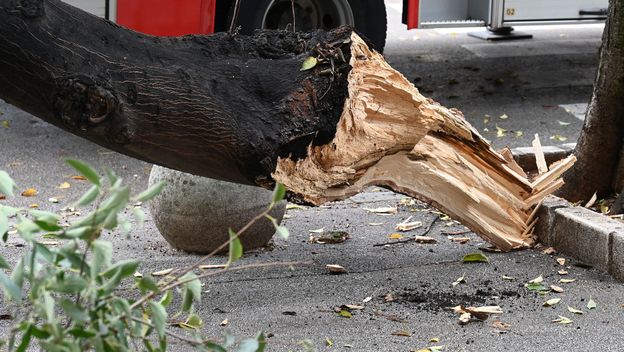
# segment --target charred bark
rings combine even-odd
[[[620,191],[624,186],[624,0],[610,0],[608,17],[603,34],[599,63],[592,96],[586,115],[584,125],[574,153],[579,158],[576,166],[563,176],[566,184],[560,191],[559,195],[571,201],[589,200],[596,191],[598,197],[605,197]]]
[[[540,200],[563,184],[558,176],[574,163],[573,156],[530,181],[506,150],[498,154],[463,118],[462,112],[444,107],[420,94],[417,89],[349,28],[306,34],[278,31],[257,33],[253,36],[212,35],[163,38],[142,35],[97,18],[55,0],[4,0],[0,6],[0,98],[60,127],[121,153],[182,171],[228,181],[270,187],[276,181],[286,184],[292,198],[316,204],[348,197],[371,185],[381,185],[432,203],[505,251],[534,244],[535,209]],[[312,55],[320,63],[308,71],[300,71],[303,62]]]

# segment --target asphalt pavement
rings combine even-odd
[[[268,336],[268,351],[302,351],[301,341],[310,340],[318,351],[409,351],[441,345],[444,351],[621,351],[624,347],[624,286],[602,272],[568,258],[563,266],[557,262],[558,254],[544,254],[543,248],[506,253],[481,252],[488,245],[471,233],[451,235],[466,229],[423,204],[378,188],[374,188],[345,201],[319,207],[288,210],[284,223],[292,233],[288,241],[276,238],[269,248],[249,252],[241,259],[241,264],[296,260],[310,264],[286,268],[253,269],[219,276],[205,282],[203,302],[198,307],[207,335],[219,337],[227,330],[242,338],[263,330]],[[601,31],[598,27],[535,29],[533,41],[494,44],[482,42],[456,30],[405,31],[393,24],[386,51],[388,60],[426,93],[446,105],[458,107],[495,146],[526,146],[534,133],[540,133],[544,144],[564,143],[550,136],[568,137],[567,143],[577,138],[582,122],[577,116],[590,96]],[[12,174],[20,189],[37,188],[39,195],[28,198],[19,196],[1,202],[14,206],[39,205],[40,209],[58,211],[78,198],[89,187],[85,182],[71,179],[74,172],[62,161],[66,158],[81,159],[100,169],[109,167],[115,170],[137,191],[145,189],[151,165],[114,153],[62,131],[0,101],[0,168]],[[199,257],[171,249],[159,234],[148,213],[146,226],[127,237],[115,232],[104,237],[113,242],[116,260],[131,258],[142,259],[141,273],[189,265]],[[481,322],[458,325],[458,316],[448,308],[457,305],[476,306],[499,305],[504,312]],[[431,244],[409,243],[378,245],[394,241],[395,225],[411,216],[411,221],[422,221],[422,227],[400,234],[405,237],[424,234],[426,227],[437,219],[427,234],[437,241]],[[351,238],[339,244],[320,244],[309,241],[318,229],[347,232]],[[0,244],[1,253],[13,263],[26,249],[18,238],[11,236],[7,244]],[[565,291],[541,295],[526,288],[525,283],[542,275],[545,286],[558,285]],[[477,252],[485,253],[490,263],[462,263],[464,255]],[[335,308],[347,304],[364,306],[347,318],[336,313]],[[397,214],[379,215],[364,209],[397,205]],[[325,269],[326,264],[341,264],[348,273],[334,276]],[[562,301],[554,307],[542,307],[543,301],[558,296]],[[0,320],[0,336],[16,321]],[[551,322],[561,315],[574,321],[568,325]],[[598,304],[594,310],[586,309],[590,297]],[[390,6],[390,20],[396,21],[397,12]],[[210,264],[224,263],[225,257],[211,259]],[[174,350],[189,350],[184,344],[174,344]],[[584,311],[582,315],[569,312],[568,306]],[[498,138],[496,126],[507,130]],[[72,187],[61,189],[57,187],[67,181]],[[451,238],[468,237],[463,244]],[[462,276],[466,281],[453,285]],[[575,279],[563,284],[560,279]],[[557,274],[562,268],[568,275]]]

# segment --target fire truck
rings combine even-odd
[[[470,34],[476,37],[490,40],[530,38],[528,34],[514,32],[513,26],[528,24],[571,23],[605,20],[608,0],[401,0],[388,1],[402,10],[402,19],[409,29],[469,26],[482,26],[486,30]],[[387,25],[386,8],[383,0],[240,0],[236,23],[241,33],[248,34],[259,28],[272,29],[283,29],[293,25],[293,18],[297,30],[329,29],[346,24],[354,26],[380,50],[384,47]],[[190,34],[207,34],[228,29],[235,14],[236,0],[63,0],[68,3],[129,28],[152,35],[171,36]]]

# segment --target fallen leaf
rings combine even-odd
[[[575,279],[560,279],[559,282],[562,283],[571,283],[577,280]]]
[[[503,313],[502,309],[498,306],[469,307],[465,307],[460,305],[451,308],[455,313],[460,314],[459,321],[460,324],[465,324],[469,322],[474,318],[478,320],[486,320],[490,315],[495,314],[501,314]]]
[[[366,303],[372,300],[372,296],[369,296],[365,298],[362,300],[362,303]]]
[[[543,305],[545,307],[551,307],[557,304],[561,301],[561,298],[553,298],[544,302]]]
[[[30,203],[29,208],[34,209],[39,208],[39,205],[35,203],[32,204],[31,205]]]
[[[300,205],[296,204],[288,203],[286,207],[287,210],[298,209],[296,210],[306,209],[306,208]]]
[[[342,274],[347,273],[347,270],[343,267],[339,265],[335,264],[328,264],[327,263],[326,268],[330,273],[335,274]]]
[[[70,179],[83,181],[87,180],[85,176],[79,175],[75,175],[70,177],[72,178]]]
[[[538,276],[537,278],[533,279],[528,282],[530,284],[538,284],[543,282],[543,280],[544,280],[542,275]]]
[[[59,199],[56,197],[52,197],[48,199],[49,202],[54,203],[59,203]]]
[[[9,129],[10,126],[10,122],[7,120],[3,120],[2,123],[3,128],[5,129]]]
[[[402,239],[403,237],[403,235],[399,233],[393,233],[389,235],[389,238],[392,239]]]
[[[437,343],[441,340],[439,338],[435,337],[434,338],[430,338],[429,341],[429,342],[433,343]]]
[[[550,137],[551,140],[555,140],[561,142],[566,141],[568,138],[564,136],[560,135],[556,134],[558,135],[554,135]]]
[[[502,279],[505,280],[510,280],[508,281],[514,280],[514,278],[510,276],[504,275],[502,275]]]
[[[515,134],[517,138],[522,137],[524,133],[522,132],[524,131],[516,131]]]
[[[484,262],[488,264],[489,260],[486,256],[481,253],[470,253],[472,254],[467,254],[463,257],[462,262],[466,263],[477,262]]]
[[[555,292],[558,293],[563,293],[564,291],[564,289],[558,286],[554,285],[550,285],[550,289]]]
[[[32,197],[38,194],[38,191],[36,189],[32,188],[29,188],[25,190],[21,193],[22,196],[27,197]]]
[[[570,306],[567,307],[567,308],[569,312],[576,314],[583,315],[584,313],[584,312],[578,309],[574,308]]]
[[[595,309],[597,306],[597,304],[591,297],[588,302],[586,307],[588,308],[586,309],[592,310],[590,309]]]
[[[566,270],[562,269],[558,271],[558,274],[561,275],[567,275],[569,272]]]
[[[548,247],[542,251],[544,252],[542,253],[549,255],[555,254],[556,252],[556,250],[552,247]]]
[[[564,258],[557,258],[556,260],[558,264],[562,266],[565,265],[566,261],[566,259]]]
[[[332,347],[334,344],[332,340],[326,337],[325,338],[325,343],[327,347]]]
[[[158,271],[151,273],[152,276],[163,276],[167,275],[173,271],[173,268],[169,268],[167,269],[166,269]]]
[[[388,207],[368,208],[363,208],[363,209],[372,213],[383,214],[396,214],[398,210],[396,206],[394,207]]]
[[[508,324],[503,322],[499,320],[494,320],[491,324],[491,326],[497,329],[504,330],[508,330],[511,326],[511,324]]]
[[[321,228],[317,229],[309,230],[310,233],[322,233],[324,232],[324,228]]]
[[[574,322],[572,320],[568,318],[563,316],[560,316],[556,319],[552,320],[553,323],[558,323],[564,325],[570,324]]]
[[[132,275],[136,278],[142,278],[143,276],[143,274],[137,271]]]
[[[452,284],[453,287],[456,286],[461,283],[466,283],[465,276],[465,274],[463,275],[454,281]]]
[[[300,71],[304,71],[309,70],[313,68],[317,65],[318,61],[315,57],[310,56],[306,58],[302,64]]]
[[[337,314],[342,317],[345,318],[352,318],[352,313],[347,310],[339,310]]]
[[[227,318],[225,319],[218,325],[223,326],[227,326],[229,324],[229,320]]]
[[[343,306],[349,310],[362,310],[366,307],[359,305],[357,305],[347,304]]]
[[[571,124],[570,122],[566,122],[558,120],[559,121],[557,121],[559,125],[563,126],[567,126]]]
[[[398,330],[400,331],[395,331],[391,333],[391,335],[398,336],[407,337],[411,337],[411,335],[408,331],[404,330]]]
[[[414,239],[417,243],[426,244],[438,243],[437,242],[437,240],[435,238],[427,236],[415,236]]]
[[[70,183],[66,182],[61,183],[58,187],[60,189],[67,189],[71,187]]]
[[[393,293],[389,293],[384,296],[384,302],[392,302],[396,300],[396,299]]]
[[[507,131],[507,130],[498,126],[496,126],[497,134],[497,138],[501,138],[505,136]]]
[[[549,291],[549,288],[546,287],[541,284],[537,283],[533,283],[535,284],[525,284],[525,288],[526,288],[531,291],[541,292],[548,291]]]
[[[336,244],[344,242],[351,237],[348,232],[342,231],[329,231],[325,235],[317,237],[311,236],[311,241],[309,241],[313,243],[324,244]]]
[[[502,120],[508,119],[508,115],[507,114],[503,114],[499,116],[499,119],[504,119]]]
[[[380,222],[376,223],[369,223],[370,226],[380,226],[384,224],[383,222]]]

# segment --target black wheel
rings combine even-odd
[[[387,24],[386,12],[383,0],[295,0],[295,23],[297,31],[310,31],[316,29],[323,29],[328,30],[343,25],[352,25],[372,43],[378,51],[382,51],[385,44]],[[291,0],[241,0],[238,23],[241,27],[241,33],[251,34],[255,29],[284,29],[292,25],[293,20]]]

